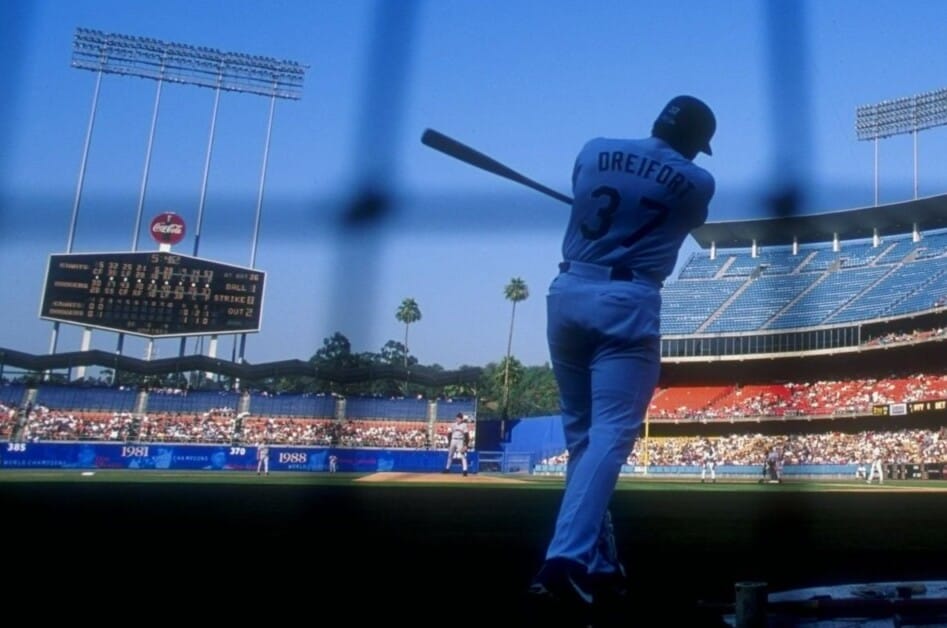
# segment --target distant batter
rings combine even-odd
[[[469,429],[464,416],[461,412],[456,414],[455,423],[451,426],[449,434],[448,454],[445,468],[442,473],[449,472],[455,457],[459,457],[461,461],[463,475],[468,476],[468,467],[467,454],[470,436]]]

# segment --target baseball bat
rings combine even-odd
[[[543,185],[488,156],[438,131],[428,128],[423,133],[421,139],[422,143],[447,155],[489,172],[521,184],[570,205],[574,202],[572,198]]]

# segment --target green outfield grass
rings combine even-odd
[[[254,471],[183,471],[115,469],[86,470],[68,469],[0,469],[0,482],[136,483],[201,484],[254,484],[300,486],[349,486],[358,487],[398,486],[446,486],[475,489],[500,486],[511,489],[536,489],[557,490],[563,487],[564,479],[560,476],[477,474],[464,478],[453,474],[446,477],[436,473],[377,474],[365,473],[324,473],[272,472],[267,476],[258,476]],[[780,484],[762,483],[755,479],[719,479],[713,483],[701,483],[699,478],[674,476],[622,477],[617,486],[617,491],[681,491],[770,493],[775,492],[833,492],[870,491],[874,492],[947,491],[947,481],[911,480],[889,480],[882,484],[866,485],[865,481],[856,479],[789,479]]]

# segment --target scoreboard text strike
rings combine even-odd
[[[260,327],[265,272],[166,252],[121,252],[90,254],[59,254],[50,256],[40,314],[41,318],[148,337],[193,335],[258,331]]]

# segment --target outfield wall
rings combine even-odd
[[[125,444],[115,443],[1,442],[0,447],[0,469],[116,469],[219,470],[255,471],[257,467],[257,447],[237,445],[199,445],[172,443],[145,443]],[[410,449],[299,447],[271,446],[269,464],[270,471],[328,472],[330,455],[337,456],[337,470],[341,472],[439,472],[445,467],[447,450],[416,450]],[[469,471],[477,472],[479,463],[478,452],[468,452]],[[460,470],[459,461],[455,461],[454,468]]]
[[[855,464],[827,464],[823,465],[787,465],[783,467],[783,475],[786,479],[793,477],[843,478],[854,478],[859,465]],[[699,477],[701,473],[701,465],[652,466],[646,467],[642,466],[622,465],[622,475]],[[716,476],[720,478],[729,478],[754,479],[763,477],[762,465],[717,465]],[[541,475],[563,475],[566,464],[537,464],[534,468],[534,473]]]
[[[256,471],[256,446],[170,443],[24,442],[0,442],[0,469],[111,469],[241,471]],[[270,446],[270,471],[307,472],[328,472],[330,455],[337,456],[337,471],[364,473],[384,472],[437,473],[444,468],[447,452],[442,450]],[[468,453],[469,472],[520,473],[554,476],[564,475],[565,464],[536,464],[530,452],[484,452],[472,451]],[[782,472],[785,479],[799,478],[855,478],[859,464],[836,464],[832,465],[785,465]],[[885,477],[901,479],[947,479],[947,463],[927,463],[921,464],[885,465]],[[623,476],[700,477],[701,468],[697,465],[663,466],[641,466],[623,465]],[[757,465],[719,465],[716,470],[717,478],[745,479],[762,478],[762,467]],[[460,460],[455,460],[451,470],[460,471]]]
[[[801,464],[782,466],[782,474],[785,479],[850,479],[863,477],[867,469],[864,465],[854,464]],[[890,463],[883,465],[885,479],[918,479],[947,480],[947,463],[912,463],[896,464]],[[657,466],[641,466],[623,465],[621,473],[624,476],[650,476],[699,478],[701,474],[701,465]],[[717,465],[716,476],[720,479],[764,479],[762,465]],[[533,469],[533,473],[539,475],[564,475],[566,464],[536,464]]]

